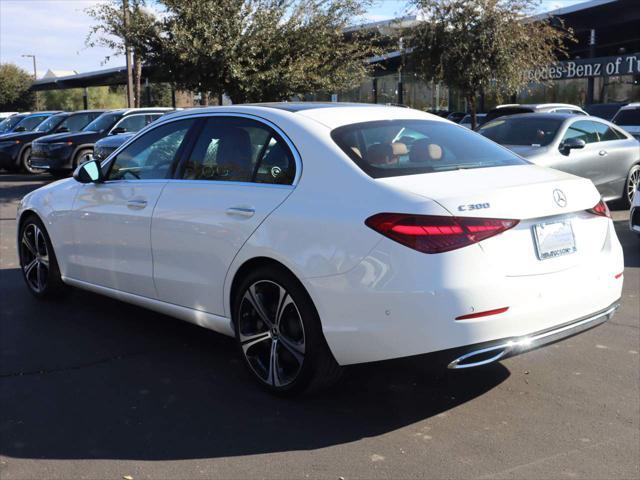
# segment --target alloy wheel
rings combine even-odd
[[[30,288],[37,293],[41,293],[46,289],[49,270],[49,254],[45,237],[41,229],[34,223],[30,223],[24,229],[20,245],[20,251],[21,263],[25,278]]]
[[[42,169],[36,168],[32,166],[30,149],[24,153],[23,156],[23,166],[24,168],[28,173],[35,174],[43,173],[45,171]]]
[[[630,173],[627,185],[627,193],[629,204],[633,203],[634,196],[640,185],[640,168],[636,168]]]
[[[240,301],[238,320],[239,339],[245,359],[258,378],[269,386],[277,388],[285,387],[293,383],[301,372],[305,357],[305,334],[303,321],[298,308],[293,298],[281,285],[269,280],[262,280],[254,283],[246,290]]]

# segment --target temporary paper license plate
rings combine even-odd
[[[570,221],[560,221],[562,222],[544,223],[537,224],[533,226],[533,231],[538,258],[544,260],[570,254],[576,252],[575,239]]]

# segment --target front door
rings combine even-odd
[[[162,125],[151,130],[125,148],[104,168],[108,169],[107,180],[103,183],[85,185],[75,199],[72,216],[74,246],[69,261],[68,276],[85,282],[151,298],[156,298],[153,276],[150,236],[152,212],[170,175],[193,120],[182,120]]]

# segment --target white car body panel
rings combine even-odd
[[[66,282],[232,335],[230,295],[235,273],[248,261],[258,258],[271,258],[288,268],[307,289],[319,313],[325,337],[336,360],[343,365],[420,354],[536,332],[600,311],[615,303],[622,291],[623,254],[610,219],[586,213],[600,198],[591,181],[533,165],[462,170],[380,179],[369,178],[332,140],[329,132],[339,126],[379,119],[422,119],[450,122],[416,110],[388,107],[335,107],[292,112],[265,107],[240,106],[181,112],[157,121],[138,134],[172,119],[223,113],[252,115],[278,125],[303,159],[292,186],[172,180],[111,182],[83,185],[71,180],[54,183],[24,197],[17,216],[28,210],[44,219]],[[426,215],[471,216],[521,220],[515,228],[481,242],[441,254],[424,254],[397,243],[364,226],[364,219],[381,212],[403,212]],[[574,254],[542,261],[537,259],[531,234],[532,224],[561,218],[572,223],[578,251]],[[460,315],[508,306],[510,310],[500,315],[462,321],[453,320]],[[565,208],[553,203],[553,190],[562,189],[568,202]],[[230,206],[256,210],[253,216],[226,214]],[[147,208],[131,210],[126,202],[144,197]],[[478,203],[490,206],[479,210],[459,210],[465,206]]]

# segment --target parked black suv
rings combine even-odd
[[[103,113],[81,131],[76,133],[64,133],[51,135],[43,137],[32,143],[31,162],[32,167],[47,170],[55,176],[61,176],[66,175],[74,169],[78,164],[82,163],[82,159],[92,153],[96,141],[109,135],[115,135],[121,133],[138,131],[151,122],[172,109],[166,108],[145,108],[143,109],[128,109],[114,110]]]
[[[34,130],[26,132],[16,132],[5,135],[0,138],[0,167],[13,172],[17,171],[21,168],[28,173],[38,173],[31,165],[31,145],[33,141],[39,138],[56,133],[71,133],[79,131],[104,112],[104,110],[86,110],[82,111],[59,113],[51,116],[37,126]]]
[[[27,113],[20,113],[6,118],[0,122],[0,137],[10,133],[19,132],[31,131],[37,127],[41,123],[49,117],[54,114],[60,113],[59,109],[58,111],[46,111]]]

